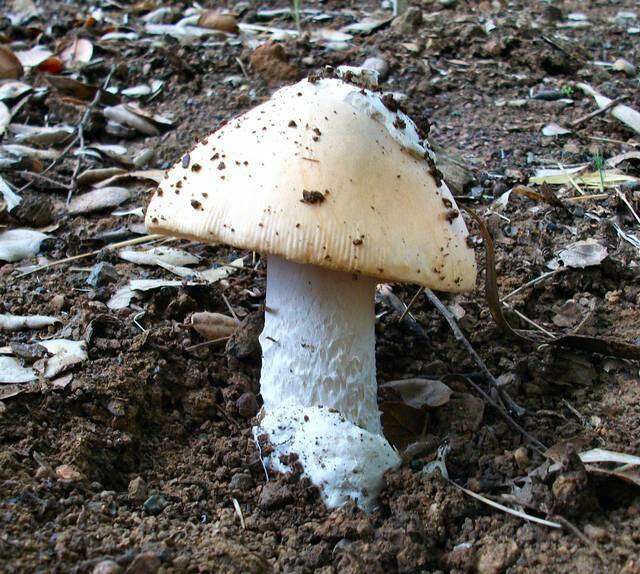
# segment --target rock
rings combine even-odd
[[[236,406],[240,415],[244,418],[249,419],[257,414],[259,406],[255,394],[251,392],[246,392],[238,398],[236,402]]]
[[[43,195],[29,195],[23,196],[21,203],[11,211],[11,216],[22,224],[32,227],[43,227],[51,224],[54,220],[54,207],[50,198]]]
[[[248,474],[241,473],[237,473],[232,476],[229,485],[230,490],[247,491],[254,487],[254,482],[252,476]]]
[[[50,302],[50,307],[52,312],[56,313],[62,311],[65,305],[65,298],[63,294],[58,294],[53,297]]]
[[[148,514],[154,516],[158,515],[167,507],[169,503],[163,495],[152,495],[144,502],[143,506],[143,510]]]
[[[91,574],[119,574],[122,572],[122,568],[113,560],[104,560],[96,564]]]
[[[86,280],[87,284],[94,288],[98,288],[113,282],[118,281],[119,275],[115,267],[109,263],[103,262],[95,264]]]
[[[292,493],[287,485],[283,485],[273,482],[269,482],[264,485],[259,498],[259,507],[263,510],[274,510],[285,506],[293,500]]]
[[[257,312],[248,315],[240,324],[226,346],[226,353],[241,361],[256,362],[261,358],[261,348],[258,338],[264,327],[264,312]]]
[[[389,65],[385,59],[378,57],[371,57],[366,59],[363,63],[361,67],[370,70],[376,71],[378,74],[378,80],[383,81],[388,77],[389,71]]]
[[[579,516],[585,512],[593,511],[599,507],[593,486],[590,482],[585,468],[573,444],[568,444],[562,459],[562,470],[555,480],[552,486],[552,491],[554,499],[553,510],[561,515],[569,517]]]
[[[495,544],[487,543],[479,555],[476,567],[478,574],[499,574],[505,571],[511,565],[515,562],[519,554],[519,550],[517,544],[513,541]]]
[[[147,486],[143,478],[139,476],[132,480],[131,480],[128,486],[128,496],[130,501],[136,502],[140,502],[144,500],[147,496]]]
[[[251,55],[250,60],[252,69],[262,76],[270,86],[274,86],[284,82],[291,82],[297,79],[300,75],[298,70],[294,65],[290,63],[282,45],[271,42],[268,42],[258,47]]]
[[[453,8],[457,5],[457,0],[438,0],[438,3],[444,8]]]
[[[636,67],[632,63],[627,60],[623,58],[619,58],[613,62],[612,67],[613,70],[622,72],[626,74],[627,76],[632,77],[636,75]]]
[[[400,33],[405,34],[411,34],[422,22],[422,12],[419,8],[411,6],[402,14],[394,19],[391,24],[391,28]]]
[[[160,569],[161,563],[160,559],[157,554],[150,552],[143,552],[136,556],[126,570],[126,574],[155,574]]]
[[[561,9],[555,5],[548,4],[543,8],[542,16],[543,20],[550,23],[554,23],[559,21],[563,19],[563,14]]]

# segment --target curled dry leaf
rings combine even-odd
[[[197,23],[199,27],[211,29],[233,34],[239,34],[239,29],[238,24],[234,16],[230,14],[223,14],[215,10],[205,10],[200,16]]]
[[[5,131],[11,120],[11,113],[5,104],[0,101],[0,137],[4,135]]]
[[[31,367],[23,367],[19,361],[13,357],[0,356],[0,384],[10,384],[30,382],[37,379],[37,374]]]
[[[198,312],[191,315],[191,327],[204,338],[208,340],[214,340],[224,338],[232,335],[239,324],[238,320],[220,313],[208,312]]]
[[[78,67],[90,62],[93,55],[93,44],[88,40],[83,38],[79,38],[72,41],[72,43],[63,49],[60,54],[61,59],[68,67]]]
[[[640,133],[640,112],[624,104],[619,104],[612,107],[609,113],[618,120],[637,133]],[[593,87],[585,83],[578,83],[577,87],[583,91],[586,95],[593,97],[597,105],[601,109],[610,105],[613,100],[596,91]]]
[[[13,100],[33,90],[31,86],[23,82],[17,81],[11,81],[0,84],[0,101]],[[2,57],[0,54],[0,61]]]
[[[577,268],[581,269],[586,267],[599,265],[607,256],[607,249],[594,239],[588,239],[570,244],[560,251],[559,258],[567,267]]]
[[[36,362],[35,369],[40,368],[46,378],[51,378],[86,360],[88,357],[86,349],[86,343],[83,341],[76,341],[64,339],[55,339],[47,341],[40,342],[53,356],[45,360],[46,362],[44,366],[40,365]]]
[[[61,321],[55,317],[38,315],[22,316],[5,313],[0,315],[0,331],[15,331],[33,329],[42,329]]]
[[[16,79],[21,77],[24,72],[23,65],[14,53],[8,48],[4,46],[0,46],[0,79]]]
[[[73,127],[64,125],[47,127],[45,126],[33,126],[18,124],[12,124],[10,127],[11,131],[16,134],[15,141],[38,145],[52,145],[66,141],[75,131]]]
[[[0,233],[0,261],[15,262],[36,255],[40,248],[42,241],[48,237],[46,234],[30,229],[14,229]]]
[[[62,94],[68,96],[84,101],[92,101],[97,91],[101,89],[100,103],[107,105],[115,105],[119,103],[120,99],[115,95],[107,91],[102,90],[99,86],[90,85],[64,76],[47,76],[46,81]]]
[[[53,56],[53,52],[48,49],[41,46],[36,46],[28,50],[15,52],[15,55],[18,59],[23,67],[24,68],[34,68],[39,66]]]
[[[57,159],[60,154],[57,150],[50,150],[38,149],[19,144],[8,144],[6,145],[0,146],[0,153],[19,158],[19,159],[26,158],[34,160],[42,160],[49,161]]]
[[[16,194],[9,186],[1,176],[0,179],[0,193],[5,201],[8,213],[10,212],[21,203],[21,197]]]
[[[115,207],[130,199],[131,193],[128,189],[121,187],[106,187],[99,189],[95,189],[82,195],[73,198],[69,205],[69,213],[74,214],[81,214],[94,212],[109,208]]]
[[[129,106],[122,104],[118,104],[120,105],[104,108],[103,113],[106,118],[118,124],[131,127],[144,134],[150,136],[155,136],[160,134],[160,130],[151,122],[147,119],[134,111]]]
[[[168,247],[157,247],[146,250],[139,251],[129,248],[124,249],[119,252],[119,257],[132,263],[143,265],[158,265],[162,264],[177,265],[192,265],[199,262],[200,258],[180,249]]]
[[[452,391],[447,385],[436,379],[414,378],[392,381],[382,384],[381,389],[390,389],[398,393],[404,402],[410,406],[417,409],[424,407],[428,407],[433,408],[441,406],[447,403],[451,397]]]

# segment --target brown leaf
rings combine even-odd
[[[23,75],[24,71],[22,64],[15,55],[9,48],[0,45],[0,79],[15,79],[19,78]]]
[[[425,406],[433,408],[441,406],[447,403],[451,397],[452,391],[447,385],[436,379],[412,378],[407,379],[392,381],[382,384],[380,388],[387,389],[391,389],[397,392],[406,404],[416,409],[420,409]]]
[[[63,76],[47,76],[46,81],[63,95],[71,96],[82,101],[92,101],[100,87],[88,84]],[[120,99],[116,96],[103,90],[100,97],[100,103],[107,105],[114,105],[119,103]]]
[[[229,337],[234,333],[240,322],[231,317],[219,313],[207,312],[198,312],[191,315],[191,327],[207,340],[214,340]]]
[[[239,28],[235,17],[229,14],[223,14],[215,10],[206,10],[201,15],[198,21],[198,26],[200,27],[217,30],[232,34],[239,34]]]
[[[384,436],[395,446],[401,450],[410,444],[416,441],[422,434],[424,426],[425,413],[402,402],[390,401],[385,401],[380,404],[381,414],[381,419],[384,431]]]

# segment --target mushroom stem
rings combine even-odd
[[[300,406],[322,406],[335,409],[350,422],[373,433],[382,434],[378,407],[375,362],[375,319],[374,298],[376,281],[371,278],[288,261],[276,256],[270,256],[267,274],[267,291],[264,329],[260,337],[263,353],[261,379],[261,390],[266,412],[288,404]]]
[[[260,425],[254,428],[254,436],[268,435],[272,446],[267,462],[277,471],[286,472],[297,459],[312,483],[319,487],[327,506],[336,507],[353,498],[365,511],[374,508],[376,498],[383,484],[383,472],[400,464],[400,457],[383,436],[377,404],[377,390],[375,366],[375,319],[374,298],[376,281],[372,278],[295,263],[270,255],[267,276],[267,291],[264,329],[260,337],[263,352],[261,391],[264,401],[264,412]]]

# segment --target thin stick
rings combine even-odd
[[[553,334],[542,327],[513,307],[507,303],[503,303],[504,306],[509,309],[521,319],[525,322],[552,339],[556,337]]]
[[[163,237],[162,235],[157,234],[153,235],[148,235],[124,241],[114,243],[106,245],[104,248],[97,250],[69,257],[44,264],[25,272],[17,277],[23,277],[30,274],[62,264],[97,255],[104,249],[112,250],[132,245],[154,241]]]
[[[555,522],[539,518],[508,507],[483,496],[465,488],[450,480],[448,482],[466,494],[492,507],[522,519],[553,528],[562,529],[562,524],[558,522]]]
[[[212,345],[220,342],[229,340],[232,336],[225,336],[227,337],[223,337],[207,341],[194,345],[185,348],[186,351],[192,351],[203,347],[210,346]]]
[[[616,193],[625,204],[633,215],[637,222],[640,223],[640,218],[626,197],[620,190],[619,188],[616,188]]]
[[[424,287],[420,287],[413,297],[412,298],[409,303],[406,307],[398,321],[398,322],[402,322],[402,321],[409,311],[411,307],[415,302],[420,294],[424,291]]]
[[[430,289],[425,289],[425,294],[429,300],[446,320],[454,334],[455,338],[462,343],[465,348],[480,368],[482,373],[489,382],[498,392],[499,397],[501,391],[505,398],[513,405],[521,410],[509,396],[506,392],[504,392],[483,361],[461,331],[454,317],[446,307]],[[542,453],[546,450],[545,445],[531,435],[508,414],[505,407],[495,401],[483,390],[471,380],[466,377],[465,378],[485,399],[490,404],[496,408],[505,418],[509,424],[524,436],[535,447]]]
[[[568,203],[574,203],[593,200],[594,201],[604,200],[609,198],[611,194],[605,193],[600,193],[598,194],[586,195],[569,198],[566,198],[564,201]]]
[[[26,171],[18,171],[17,174],[23,177],[28,178],[33,178],[41,180],[46,182],[56,187],[64,189],[69,189],[69,185],[59,181],[36,172]]]
[[[234,319],[239,322],[239,320],[236,314],[227,298],[224,294],[225,293],[220,293],[222,298]]]
[[[533,286],[542,281],[552,276],[562,272],[565,268],[559,268],[552,271],[547,272],[532,280],[524,284],[500,299],[500,301],[504,303],[505,301],[521,291],[529,287]]]
[[[612,100],[604,106],[573,121],[569,125],[574,128],[607,111],[621,102],[629,98],[629,96],[625,95]]]

